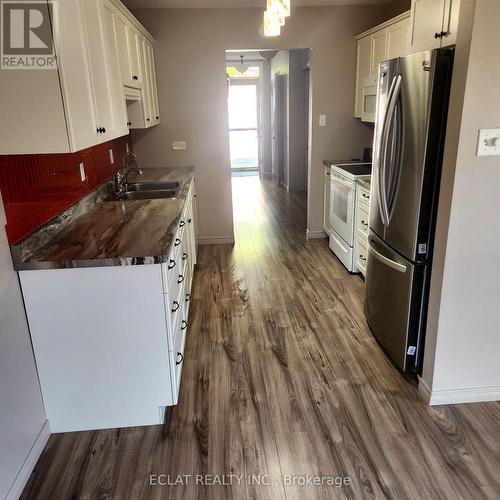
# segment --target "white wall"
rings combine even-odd
[[[388,6],[343,6],[304,8],[295,8],[280,37],[267,39],[262,32],[262,9],[138,9],[133,12],[156,38],[156,62],[162,120],[160,125],[149,130],[133,132],[134,147],[143,166],[192,164],[196,166],[200,236],[203,242],[224,240],[233,236],[228,132],[227,127],[227,97],[224,66],[226,49],[278,49],[311,48],[312,130],[312,141],[310,145],[311,165],[309,184],[308,225],[311,230],[322,234],[323,180],[322,160],[329,158],[360,157],[363,147],[372,145],[372,130],[353,117],[355,80],[356,46],[355,35],[387,19]],[[169,144],[174,140],[187,140],[188,150],[174,153]],[[318,128],[318,114],[328,114],[328,126]]]
[[[43,428],[46,421],[24,309],[17,273],[13,269],[9,248],[4,228],[6,222],[2,201],[0,196],[0,498],[8,498],[17,499],[41,450],[45,443],[49,433],[48,427]]]
[[[463,0],[461,8],[443,171],[438,220],[423,375],[423,391],[430,390],[432,404],[500,399],[500,281],[498,277],[500,250],[500,220],[498,207],[500,179],[500,157],[476,157],[476,151],[479,128],[500,128],[500,38],[497,33],[500,22],[500,2],[496,0]]]

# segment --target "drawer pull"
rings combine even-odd
[[[171,313],[174,313],[179,309],[180,305],[177,301],[173,301],[173,307],[171,311],[173,312]]]
[[[367,223],[363,220],[361,220],[361,224],[366,227],[368,227],[368,223]]]
[[[176,262],[174,260],[170,259],[168,266],[168,270],[170,270],[174,268],[176,264]]]
[[[179,358],[181,359],[176,361],[176,365],[180,365],[183,361],[184,357],[183,359],[183,354],[180,352],[177,353],[177,358],[181,357]]]
[[[364,255],[359,255],[359,259],[362,261],[366,262],[367,261],[366,257],[362,256]]]
[[[181,228],[184,227],[185,223],[185,221],[180,221],[180,226]]]
[[[182,260],[186,260],[188,258],[188,254],[187,253],[183,253]]]
[[[369,199],[370,197],[371,196],[365,193],[362,193],[362,197],[366,199]]]
[[[186,293],[186,302],[190,302],[189,301],[191,297],[191,294],[190,293]]]
[[[177,283],[180,284],[184,281],[184,277],[183,275],[179,275]]]
[[[192,218],[189,218],[188,221],[188,223],[192,223]]]
[[[176,247],[180,245],[181,244],[181,240],[178,238],[176,238],[175,241],[174,246]]]
[[[183,331],[184,330],[187,328],[187,322],[184,320],[182,320],[181,330]]]

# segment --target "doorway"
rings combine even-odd
[[[260,172],[260,147],[259,140],[260,134],[258,106],[259,97],[258,78],[230,78],[228,93],[228,111],[231,169],[232,173],[248,174]]]

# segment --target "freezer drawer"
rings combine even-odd
[[[391,249],[379,238],[372,232],[369,237],[369,243],[366,282],[365,313],[368,323],[375,337],[396,365],[403,371],[413,371],[416,365],[421,327],[423,285],[426,269],[425,265],[416,265],[405,259]]]

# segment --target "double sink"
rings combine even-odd
[[[175,199],[178,193],[180,185],[178,182],[145,182],[139,183],[134,183],[126,184],[123,191],[111,193],[104,201],[127,201],[144,200],[167,199]]]

